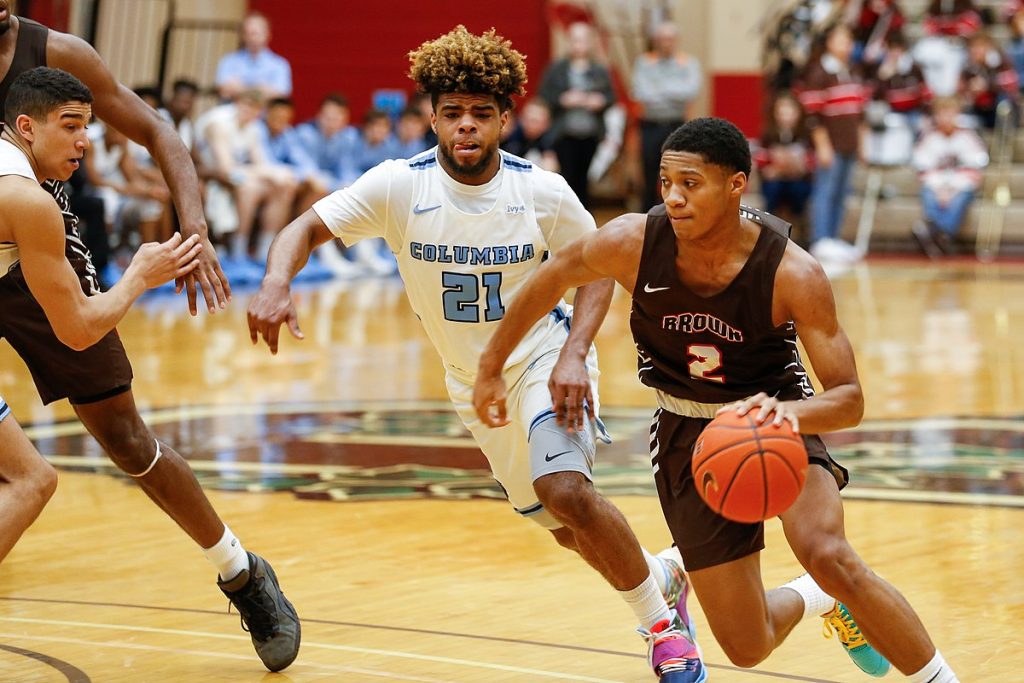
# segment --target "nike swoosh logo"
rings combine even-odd
[[[554,460],[563,455],[571,453],[573,451],[567,451],[551,455],[545,455],[545,461],[550,462]]]
[[[652,288],[648,282],[644,287],[644,291],[647,293],[653,293],[670,289],[670,287],[662,287]]]
[[[441,205],[437,205],[429,207],[421,208],[418,204],[413,207],[413,213],[418,215],[424,213],[429,212],[441,208]]]

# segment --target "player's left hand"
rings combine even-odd
[[[557,422],[571,433],[584,429],[584,417],[594,418],[594,403],[589,374],[587,370],[585,358],[567,357],[563,353],[550,374],[548,385],[552,400],[552,409],[555,413]]]
[[[772,421],[775,426],[780,426],[784,420],[788,420],[791,424],[794,433],[799,433],[799,420],[793,409],[793,403],[779,400],[762,392],[743,400],[723,407],[716,412],[717,416],[728,411],[735,411],[741,416],[745,415],[753,410],[757,410],[753,417],[756,425],[762,425],[774,414]]]
[[[500,371],[493,375],[482,373],[478,374],[473,391],[473,404],[477,415],[484,424],[491,428],[501,427],[509,424],[506,407],[507,395],[507,387]]]
[[[201,235],[202,249],[197,258],[199,266],[187,276],[175,280],[176,293],[180,293],[184,287],[186,292],[190,314],[195,317],[198,313],[197,304],[197,284],[202,291],[209,313],[214,314],[218,308],[224,309],[231,298],[230,284],[221,267],[216,251],[210,242],[205,228],[187,230],[183,224],[180,232],[186,238],[194,234]]]

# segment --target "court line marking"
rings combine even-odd
[[[311,642],[304,640],[301,645],[307,648],[315,648],[381,656],[418,660],[521,674],[586,683],[621,683],[620,681],[507,665],[448,657],[336,644]],[[249,638],[245,636],[179,629],[72,621],[19,617],[0,617],[0,621],[18,623],[98,629],[222,639],[249,642]]]
[[[38,661],[54,669],[65,676],[69,683],[92,683],[91,679],[85,672],[68,662],[46,654],[29,650],[6,644],[0,644],[0,649],[15,654]]]
[[[0,637],[12,640],[30,640],[116,649],[128,649],[170,653],[171,654],[196,655],[208,657],[253,662],[254,656],[242,655],[201,650],[182,649],[163,646],[141,644],[124,641],[97,641],[57,636],[28,635],[20,633],[0,633]],[[339,672],[370,675],[384,678],[421,683],[451,683],[442,679],[426,678],[409,674],[400,674],[392,672],[339,665],[303,662],[290,667],[286,671],[291,672],[297,669],[313,668]],[[73,680],[69,678],[70,683],[92,683],[88,678]],[[0,645],[4,649],[13,649],[8,646]]]
[[[393,626],[313,618],[302,618],[303,623],[312,623],[358,629],[379,630],[387,630],[444,637],[507,643],[628,658],[643,659],[643,655],[566,644],[435,630],[398,626]],[[0,596],[0,601],[124,608],[224,616],[224,612],[220,611],[190,608],[62,599],[55,599],[24,597]],[[776,672],[744,668],[728,665],[704,662],[708,668],[805,683],[838,683],[833,680]]]
[[[913,489],[883,489],[859,487],[855,484],[842,491],[845,499],[860,500],[1016,508],[1024,508],[1024,496],[946,491],[928,491]],[[367,469],[356,466],[276,463],[206,461],[198,460],[186,460],[193,470],[201,472],[241,472],[265,474],[318,474],[343,475]],[[116,466],[106,457],[90,456],[47,455],[46,459],[55,466],[72,468],[93,467],[115,470]],[[402,480],[388,480],[391,485]],[[386,472],[388,467],[374,469]],[[463,469],[464,473],[476,471]]]

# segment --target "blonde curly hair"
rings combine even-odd
[[[448,33],[434,40],[425,42],[417,49],[408,53],[411,63],[409,76],[417,85],[419,92],[430,94],[435,108],[440,95],[452,93],[481,94],[495,95],[502,110],[511,108],[513,95],[524,95],[527,78],[524,55],[511,47],[511,42],[496,34],[494,27],[480,36],[473,35],[461,23]]]

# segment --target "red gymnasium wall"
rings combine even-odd
[[[406,75],[408,68],[407,53],[425,41],[441,35],[460,23],[476,34],[494,27],[526,56],[529,76],[528,95],[536,91],[550,52],[548,27],[544,0],[520,0],[514,3],[476,3],[469,12],[463,4],[408,0],[367,1],[307,0],[286,3],[279,0],[251,0],[250,7],[268,16],[272,27],[271,49],[289,58],[293,72],[293,83],[298,119],[303,120],[313,115],[322,96],[331,91],[340,91],[349,98],[355,123],[370,106],[371,94],[375,89],[392,88],[412,93],[413,87]]]

